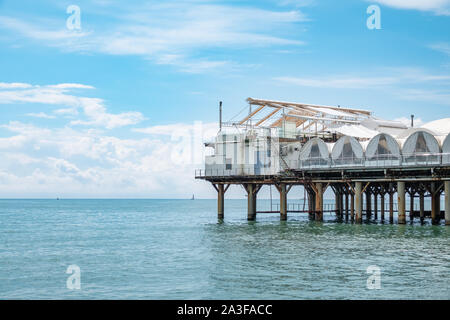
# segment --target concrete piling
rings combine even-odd
[[[225,193],[223,184],[219,184],[217,187],[218,195],[218,218],[219,220],[223,220],[224,218],[224,193]]]

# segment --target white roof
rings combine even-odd
[[[432,131],[437,133],[439,135],[446,135],[450,133],[450,118],[443,118],[445,119],[441,119],[426,123],[421,127]]]
[[[369,139],[375,136],[380,133],[378,131],[372,130],[364,126],[360,125],[346,125],[333,129],[337,132],[344,135],[360,138],[365,138]]]
[[[424,131],[434,136],[438,135],[432,130],[426,128],[416,127],[411,127],[413,128],[408,128],[408,129],[403,131],[395,137],[398,139],[405,139],[407,138],[416,132],[420,131]]]

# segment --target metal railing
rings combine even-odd
[[[416,166],[425,167],[450,166],[450,153],[422,153],[418,154],[405,154],[397,156],[386,155],[371,157],[364,156],[360,158],[354,157],[345,157],[336,159],[328,158],[310,158],[303,160],[294,160],[282,161],[288,166],[282,165],[282,171],[277,173],[277,169],[273,167],[260,167],[253,165],[242,165],[237,168],[229,169],[200,169],[195,171],[195,177],[221,177],[244,176],[266,176],[275,175],[287,170],[301,170],[306,169],[311,170],[315,170],[335,168],[385,168],[408,167],[412,167]]]

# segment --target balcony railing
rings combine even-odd
[[[450,166],[450,153],[421,153],[419,154],[406,154],[397,156],[387,155],[368,157],[364,156],[360,158],[354,157],[345,157],[336,159],[328,158],[311,158],[304,160],[290,160],[286,161],[289,170],[314,170],[338,168],[385,168],[408,167],[427,167]],[[274,168],[263,167],[259,168],[253,165],[242,165],[238,168],[234,168],[229,170],[224,169],[216,169],[196,170],[195,175],[196,178],[205,177],[222,177],[245,176],[267,176],[279,174]]]

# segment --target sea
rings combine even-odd
[[[0,299],[223,299],[227,300],[244,299],[450,299],[450,226],[432,225],[427,220],[423,225],[418,221],[401,225],[371,220],[360,224],[337,220],[334,214],[325,214],[323,222],[310,221],[303,213],[290,213],[287,221],[280,221],[278,214],[258,214],[256,221],[247,221],[246,200],[225,200],[225,220],[217,221],[217,200],[0,200]],[[269,200],[258,200],[258,211],[270,208]]]

